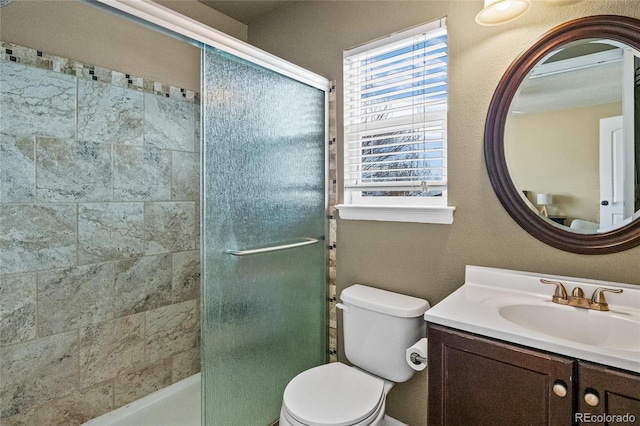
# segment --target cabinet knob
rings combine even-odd
[[[599,403],[599,398],[597,394],[591,392],[587,392],[586,394],[585,392],[584,398],[585,402],[590,406],[594,407],[598,405]]]
[[[562,398],[566,396],[567,394],[567,388],[565,384],[559,381],[558,381],[554,383],[553,388],[552,388],[555,395]]]

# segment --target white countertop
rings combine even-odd
[[[627,284],[473,266],[467,266],[464,285],[424,314],[424,319],[429,322],[525,346],[640,373],[640,286]],[[586,297],[590,298],[597,287],[619,288],[624,290],[622,294],[605,293],[610,311],[604,312],[554,304],[551,300],[555,286],[540,284],[540,278],[563,282],[568,295],[576,285],[583,289]],[[520,321],[528,322],[524,327],[505,318],[505,312],[524,308]],[[529,319],[535,323],[544,323],[544,332],[536,330],[536,326],[528,326]],[[532,312],[542,312],[541,318],[534,318]],[[605,317],[610,317],[614,326],[609,326]],[[624,325],[624,332],[620,331],[620,324]]]

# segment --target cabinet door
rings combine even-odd
[[[446,425],[450,426],[471,425],[477,426],[572,425],[572,414],[573,360],[532,350],[435,325],[430,324],[428,334],[429,343],[428,354],[428,422],[430,426]]]
[[[594,425],[621,425],[640,424],[640,376],[601,366],[579,361],[578,376],[579,389],[578,400],[578,410],[576,414],[576,422]]]

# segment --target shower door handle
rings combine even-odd
[[[246,250],[226,250],[226,253],[236,256],[245,256],[265,253],[284,250],[301,247],[318,243],[318,239],[311,238],[307,238],[300,242],[283,245],[273,246],[261,248]]]

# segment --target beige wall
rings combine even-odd
[[[497,83],[511,62],[541,35],[558,24],[579,17],[597,14],[616,14],[640,17],[636,0],[588,1],[562,6],[536,1],[528,14],[512,23],[495,27],[480,27],[474,23],[475,14],[482,8],[482,0],[470,1],[311,1],[294,4],[250,26],[248,42],[329,78],[338,80],[337,91],[342,92],[342,50],[430,20],[446,16],[449,30],[450,55],[449,82],[449,200],[456,208],[453,226],[340,220],[338,224],[337,257],[337,279],[338,291],[353,283],[364,283],[424,298],[435,304],[464,283],[464,265],[479,265],[634,283],[640,284],[640,247],[612,255],[589,256],[572,254],[548,246],[532,237],[516,224],[501,206],[488,179],[483,152],[483,132],[487,109]],[[390,394],[388,410],[392,416],[412,426],[426,424],[426,375],[420,372],[408,383],[398,385]],[[338,122],[342,123],[342,101],[338,102]],[[341,129],[337,143],[342,144]]]
[[[169,83],[175,86],[200,93],[200,49],[187,43],[153,31],[138,24],[78,1],[64,0],[17,0],[0,10],[0,40],[17,44],[89,64]],[[159,3],[240,39],[246,41],[247,29],[245,25],[194,1],[163,0]]]
[[[535,194],[546,193],[553,195],[553,205],[548,206],[549,214],[567,217],[567,227],[574,218],[598,223],[600,210],[599,137],[599,123],[601,118],[617,116],[622,114],[622,105],[617,103],[567,110],[509,116],[505,128],[505,154],[512,179],[516,188],[530,192],[529,199],[536,203]]]

